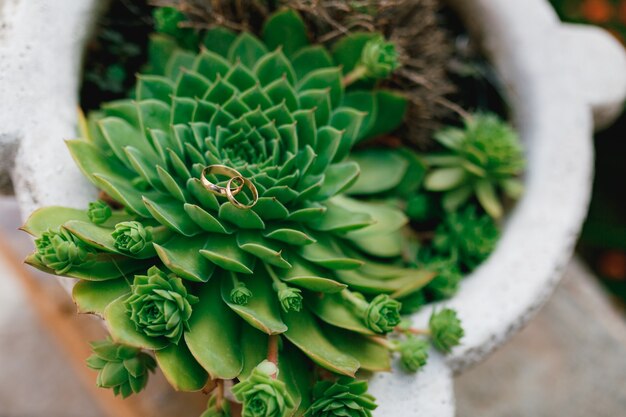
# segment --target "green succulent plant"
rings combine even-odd
[[[81,122],[81,138],[66,143],[81,172],[114,203],[94,202],[85,210],[50,206],[33,212],[23,229],[36,237],[36,251],[25,261],[44,271],[78,279],[72,294],[80,312],[95,313],[105,318],[113,341],[138,353],[140,348],[153,351],[158,365],[175,390],[200,391],[210,380],[239,380],[232,392],[243,405],[243,416],[285,417],[296,413],[317,416],[370,416],[375,405],[365,382],[353,379],[358,370],[375,371],[390,369],[390,350],[379,342],[400,323],[401,299],[419,298],[438,273],[409,267],[402,256],[407,218],[396,201],[417,192],[426,169],[420,157],[406,149],[353,149],[359,142],[394,131],[402,122],[407,100],[400,93],[371,86],[347,85],[344,77],[357,66],[366,65],[371,76],[385,77],[395,69],[395,49],[378,35],[351,35],[339,40],[330,51],[322,45],[310,45],[305,23],[294,10],[281,10],[268,17],[259,37],[247,32],[237,34],[219,26],[207,31],[200,48],[188,48],[163,33],[171,33],[181,16],[164,12],[156,16],[162,32],[151,39],[148,73],[138,76],[133,98],[108,103]],[[312,363],[342,377],[335,382],[325,381],[312,388],[310,370]],[[211,166],[224,166],[239,174],[230,178],[203,174]],[[205,416],[224,415],[226,408],[212,396]],[[456,241],[441,241],[440,249],[465,255]],[[126,394],[121,375],[104,385]],[[204,179],[226,189],[228,198],[211,192]],[[134,392],[138,382],[129,382]]]
[[[137,221],[124,221],[116,224],[114,230],[111,235],[114,240],[114,244],[115,248],[122,252],[135,255],[143,251],[152,241],[151,227],[144,227],[143,224]]]
[[[437,273],[436,277],[425,287],[425,291],[435,300],[447,299],[453,296],[457,291],[463,275],[459,267],[456,259],[444,258],[435,258],[428,261],[423,268],[433,271]]]
[[[248,378],[244,379],[233,388],[233,393],[238,400],[242,403],[242,417],[281,417],[286,415],[288,409],[294,406],[294,402],[290,395],[284,382],[275,378],[278,372],[278,368],[275,364],[268,361],[264,361],[258,365],[254,369]]]
[[[316,384],[313,391],[313,402],[306,414],[307,417],[337,417],[341,416],[350,417],[371,417],[373,411],[377,406],[373,397],[367,393],[368,385],[366,381],[347,378],[340,378],[335,381],[321,381]]]
[[[155,29],[156,31],[170,36],[176,40],[180,46],[186,49],[195,50],[198,45],[198,35],[195,29],[181,27],[181,24],[188,20],[185,15],[175,8],[171,7],[158,7],[153,10],[153,16]]]
[[[108,204],[101,200],[97,200],[97,201],[89,203],[87,215],[88,215],[90,221],[95,224],[103,224],[111,217],[112,213],[111,207]]]
[[[57,231],[47,230],[40,234],[35,240],[36,252],[33,257],[43,266],[52,270],[57,274],[62,275],[77,266],[85,266],[90,264],[90,259],[94,251],[87,245],[66,230],[61,230]]]
[[[437,228],[433,242],[435,250],[447,257],[456,261],[470,270],[474,269],[488,257],[494,249],[500,234],[498,227],[490,216],[479,213],[475,206],[469,206],[460,211],[448,213],[443,221]],[[455,273],[453,269],[449,269],[448,274],[453,282]],[[431,285],[437,286],[437,283]]]
[[[449,308],[445,308],[437,312],[433,312],[430,318],[429,323],[430,335],[434,346],[442,352],[449,353],[453,347],[458,345],[461,339],[464,335],[464,331],[455,311]]]
[[[184,330],[189,330],[188,322],[192,312],[192,305],[198,303],[198,298],[189,294],[181,279],[172,274],[168,275],[156,267],[152,267],[147,271],[147,275],[136,275],[131,288],[131,295],[126,301],[127,306],[131,319],[138,331],[150,337],[165,337],[173,343],[177,344],[182,336]]]
[[[400,66],[399,57],[398,53],[394,44],[385,40],[381,34],[370,37],[364,44],[358,61],[355,67],[346,77],[344,83],[348,85],[363,78],[368,79],[383,79],[388,77],[395,70]]]
[[[433,168],[428,174],[425,180],[425,189],[433,191],[444,192],[443,205],[449,211],[454,211],[463,205],[474,194],[482,206],[489,215],[497,219],[501,218],[503,210],[498,193],[501,189],[510,198],[518,198],[522,191],[522,183],[517,179],[524,167],[524,157],[517,133],[496,115],[479,113],[465,119],[465,128],[445,128],[435,134],[435,139],[451,153],[427,157]]]
[[[407,339],[399,343],[398,351],[400,352],[401,363],[404,369],[411,372],[415,372],[422,368],[427,363],[429,344],[425,339],[413,335],[409,335]]]
[[[149,373],[155,369],[156,363],[152,357],[139,349],[132,347],[115,343],[109,340],[105,340],[91,343],[93,353],[87,360],[88,367],[98,371],[97,384],[100,387],[112,389],[115,395],[121,395],[124,399],[134,393],[139,393],[147,384]]]

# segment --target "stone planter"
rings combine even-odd
[[[507,88],[515,122],[523,138],[527,151],[526,194],[508,216],[505,232],[495,252],[479,269],[464,281],[458,295],[447,303],[458,310],[466,329],[465,342],[445,358],[434,354],[427,367],[416,376],[400,372],[374,375],[371,388],[381,404],[375,414],[380,417],[405,416],[451,417],[455,413],[452,375],[481,360],[522,326],[544,302],[553,290],[570,255],[587,208],[591,187],[593,156],[591,137],[595,126],[608,124],[619,112],[626,92],[626,58],[619,44],[603,31],[595,28],[561,24],[545,0],[450,0],[480,41]],[[60,205],[83,207],[97,194],[79,172],[61,140],[75,137],[82,50],[101,3],[95,0],[0,0],[0,180],[10,178],[24,215],[43,205]],[[423,324],[430,314],[426,311],[414,317],[415,322]]]

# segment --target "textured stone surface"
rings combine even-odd
[[[502,348],[483,363],[467,371],[455,381],[458,417],[590,417],[616,417],[626,415],[626,391],[623,386],[626,379],[626,323],[624,317],[611,308],[605,294],[596,281],[580,263],[574,261],[568,267],[563,281],[550,301],[531,323]]]
[[[546,0],[450,0],[476,32],[508,88],[514,116],[528,150],[529,167],[525,180],[527,192],[508,219],[506,231],[495,253],[479,270],[463,283],[460,293],[449,304],[458,309],[466,328],[464,344],[454,351],[447,363],[455,372],[478,361],[509,338],[545,301],[558,281],[562,267],[566,264],[586,209],[592,172],[591,136],[594,119],[606,123],[615,112],[626,91],[626,65],[623,52],[609,35],[601,31],[560,25]],[[0,144],[20,142],[12,175],[16,193],[25,214],[42,205],[58,204],[83,207],[96,191],[87,185],[70,159],[61,140],[75,136],[77,95],[82,47],[100,2],[93,0],[4,0],[0,12],[0,97],[11,97],[0,101]],[[374,392],[384,403],[377,415],[451,416],[453,408],[449,371],[439,371],[442,361],[434,360],[416,379],[400,376],[390,384],[383,383],[388,376],[377,376]],[[414,317],[416,322],[425,323],[429,312]],[[393,408],[410,400],[412,407]],[[430,384],[429,374],[442,379]],[[7,161],[1,161],[6,173]],[[53,185],[45,179],[54,178]]]

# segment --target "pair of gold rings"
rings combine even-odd
[[[259,197],[258,192],[254,184],[235,169],[222,165],[215,165],[206,166],[202,172],[201,179],[201,183],[208,191],[217,196],[226,197],[236,208],[243,209],[251,209],[257,202]],[[229,177],[225,187],[219,186],[208,180],[208,175],[219,175]],[[243,204],[235,198],[245,187],[251,192],[251,202],[248,204]]]

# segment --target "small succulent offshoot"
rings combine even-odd
[[[335,381],[321,381],[316,384],[313,390],[313,402],[305,415],[307,417],[337,417],[341,416],[350,417],[371,417],[373,410],[377,408],[374,397],[367,393],[368,385],[366,381],[362,380],[357,380],[346,377],[341,377]]]
[[[88,267],[90,264],[89,259],[94,251],[87,245],[68,231],[64,229],[57,231],[49,229],[35,239],[35,244],[36,248],[35,259],[39,262],[46,268],[48,268],[58,275],[62,275],[76,267]]]
[[[109,340],[94,342],[91,345],[93,353],[87,360],[88,367],[98,371],[97,383],[98,387],[107,388],[112,389],[115,395],[121,395],[124,399],[134,393],[139,393],[147,384],[149,373],[156,368],[156,363],[152,357],[139,349],[129,346],[115,343]]]
[[[427,190],[444,193],[444,207],[451,212],[456,210],[466,203],[469,198],[475,195],[479,203],[489,215],[496,219],[501,219],[504,210],[497,194],[501,191],[513,199],[519,198],[523,188],[521,182],[517,179],[524,167],[523,152],[516,132],[496,115],[479,113],[466,118],[464,128],[446,128],[436,133],[435,139],[449,151],[449,153],[428,157],[430,164],[435,168],[427,175],[424,185]]]
[[[175,8],[171,7],[160,7],[154,9],[153,16],[155,28],[156,31],[170,36],[175,39],[181,47],[188,49],[196,49],[199,41],[197,32],[193,28],[183,27],[184,23],[188,20],[185,15]]]
[[[386,41],[382,35],[377,35],[366,42],[362,50],[360,59],[354,69],[343,78],[343,84],[347,86],[362,79],[370,79],[379,80],[389,77],[396,69],[400,67],[399,55],[393,42]]]
[[[129,221],[125,222],[116,223],[114,231],[110,234],[114,240],[114,247],[121,251],[133,255],[142,252],[147,246],[151,244],[153,239],[152,236],[151,227],[144,227],[143,224],[137,221]]]
[[[461,339],[464,335],[464,331],[455,311],[448,308],[446,308],[432,314],[429,321],[430,337],[435,348],[444,353],[449,353],[453,347],[458,345]]]
[[[500,234],[498,227],[492,218],[488,215],[479,213],[474,206],[469,206],[461,210],[447,214],[444,220],[437,228],[433,242],[433,247],[439,253],[457,260],[459,264],[471,270],[484,261],[494,249]]]
[[[409,335],[405,340],[399,343],[398,350],[400,354],[400,363],[404,369],[410,372],[415,372],[421,369],[427,362],[429,356],[428,351],[430,345],[427,340],[418,337],[414,335]]]
[[[342,296],[351,307],[357,315],[362,317],[366,326],[374,332],[383,334],[391,332],[401,321],[400,311],[401,309],[401,303],[385,294],[379,294],[369,303],[362,294],[350,291],[346,289],[342,291]]]
[[[286,414],[286,410],[294,406],[294,402],[287,390],[285,383],[277,378],[279,370],[275,364],[267,360],[262,362],[254,368],[249,377],[239,382],[233,389],[233,394],[237,400],[242,403],[242,417],[281,417]]]
[[[231,277],[233,281],[233,287],[230,293],[230,297],[232,302],[238,305],[245,306],[253,295],[251,291],[245,284],[245,283],[238,279],[236,275],[232,273]]]
[[[130,318],[138,331],[150,337],[164,337],[177,345],[185,330],[189,329],[189,321],[192,311],[192,305],[198,303],[198,298],[188,292],[181,279],[172,274],[168,275],[156,267],[152,267],[147,271],[147,275],[136,275],[131,290],[131,295],[126,301]]]
[[[97,200],[89,203],[87,215],[88,215],[90,221],[95,224],[100,225],[106,222],[112,215],[112,211],[110,206],[105,202],[101,200]]]

